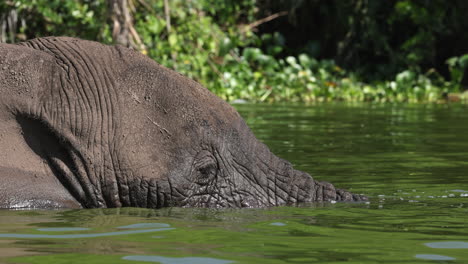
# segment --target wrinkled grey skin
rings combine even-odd
[[[211,207],[259,207],[320,201],[362,201],[365,197],[334,188],[332,184],[316,181],[306,173],[293,169],[290,163],[273,155],[266,146],[258,141],[236,111],[229,105],[195,82],[159,65],[141,54],[119,46],[107,46],[94,42],[64,37],[33,39],[17,45],[0,44],[0,208],[32,207],[37,208],[62,207],[115,207],[128,206],[158,208],[168,206]]]

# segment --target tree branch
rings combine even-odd
[[[168,34],[170,33],[171,29],[170,12],[170,8],[168,0],[164,0],[164,8],[165,14],[166,26]]]
[[[280,17],[284,16],[288,14],[288,11],[283,11],[271,15],[256,21],[246,26],[243,31],[245,32],[252,29],[257,27],[261,25],[262,24],[269,22]]]

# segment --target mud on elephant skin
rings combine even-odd
[[[266,146],[258,141],[234,108],[197,83],[156,63],[140,53],[118,46],[107,46],[95,42],[65,37],[36,38],[16,45],[0,43],[0,208],[35,207],[118,207],[125,206],[158,208],[168,206],[221,207],[258,207],[321,201],[361,201],[367,198],[338,189],[328,183],[315,181],[309,174],[293,169],[290,163],[273,155]]]

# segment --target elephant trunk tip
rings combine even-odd
[[[367,202],[368,200],[367,196],[359,194],[354,194],[346,190],[341,189],[337,189],[331,184],[327,182],[320,182],[319,185],[320,187],[322,187],[318,189],[323,189],[317,193],[316,192],[318,202],[319,201],[321,200],[326,201],[330,201],[335,202],[339,201],[346,202]]]
[[[345,190],[339,189],[337,189],[336,192],[336,197],[338,201],[353,202],[367,202],[368,200],[367,196],[360,194],[354,194]]]

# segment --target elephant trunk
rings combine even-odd
[[[266,145],[257,141],[253,136],[249,144],[252,149],[248,151],[257,154],[252,157],[255,162],[247,163],[243,164],[249,164],[249,171],[255,172],[256,177],[253,182],[261,187],[262,192],[258,192],[258,188],[250,188],[251,192],[257,193],[256,197],[261,197],[261,201],[257,201],[247,198],[246,206],[275,206],[283,204],[292,204],[312,202],[323,202],[342,201],[351,202],[368,201],[366,196],[351,193],[345,190],[335,188],[333,185],[327,182],[320,182],[315,180],[308,173],[294,169],[290,162],[278,157],[271,152]]]
[[[315,180],[307,173],[293,169],[289,162],[284,161],[283,169],[274,176],[275,188],[277,197],[275,201],[281,201],[287,204],[293,204],[307,202],[330,202],[339,201],[352,202],[367,201],[368,197],[361,195],[352,193],[342,189],[335,188],[331,183],[325,182],[320,182]]]
[[[351,202],[355,201],[357,202],[362,201],[366,201],[369,199],[365,196],[351,193],[345,190],[341,189],[336,189],[331,183],[325,182],[316,182],[315,187],[313,195],[317,199],[314,201],[344,201]]]

